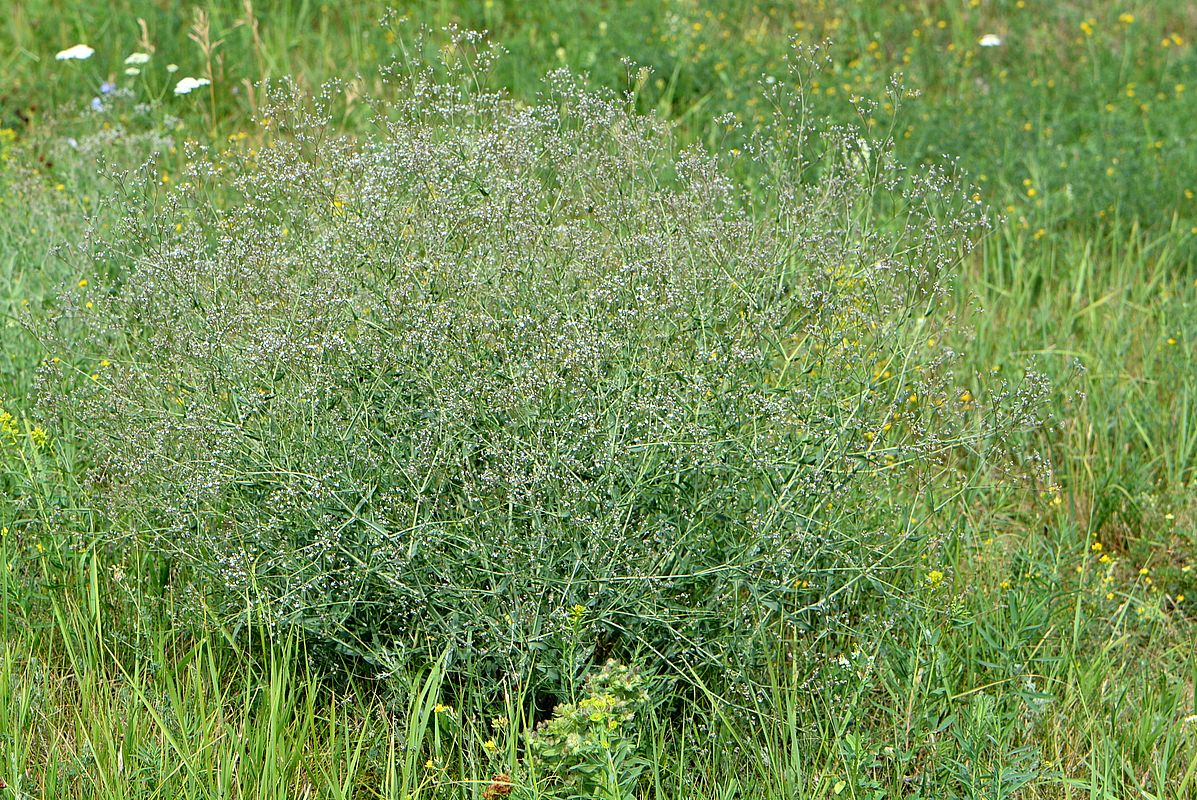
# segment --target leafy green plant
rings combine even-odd
[[[589,676],[579,699],[556,707],[551,718],[543,723],[528,738],[528,766],[533,774],[555,792],[571,798],[602,798],[606,800],[628,800],[635,797],[637,783],[648,764],[638,750],[637,718],[648,710],[650,699],[646,677],[637,669],[609,661],[600,670]]]

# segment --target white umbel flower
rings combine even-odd
[[[58,52],[55,57],[58,61],[75,60],[85,60],[91,57],[95,53],[94,49],[87,45],[81,43]]]
[[[177,95],[183,95],[188,94],[194,90],[210,84],[210,80],[203,78],[195,78],[188,76],[179,80],[175,87],[174,92]]]
[[[127,65],[138,66],[147,64],[151,59],[151,55],[143,52],[134,52],[125,58],[124,63]]]
[[[996,47],[1002,45],[1002,39],[998,36],[994,34],[985,34],[977,41],[981,47]]]

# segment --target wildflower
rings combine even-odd
[[[439,703],[434,706],[434,713],[440,714],[450,712],[452,711],[452,706],[444,704]]]
[[[488,753],[493,754],[497,752],[499,748],[497,744],[493,738],[489,739],[483,743],[483,749]]]
[[[147,64],[151,59],[151,54],[140,52],[134,52],[124,59],[125,65],[138,66]]]
[[[101,94],[106,95],[111,93],[114,89],[114,86],[111,82],[105,81],[100,85],[100,90]]]
[[[1133,14],[1123,12],[1125,13],[1120,14],[1118,18],[1119,22],[1128,25],[1132,24],[1136,20]]]
[[[985,34],[978,40],[978,44],[982,47],[996,47],[1002,45],[1002,39],[998,36],[994,34]]]
[[[165,68],[168,73],[174,73],[179,69],[178,65],[171,63],[172,64],[167,64]]]
[[[203,78],[195,78],[188,76],[179,80],[175,87],[174,92],[177,95],[183,95],[191,93],[194,90],[210,84],[210,80]]]
[[[85,60],[91,57],[95,53],[94,49],[85,44],[81,43],[58,52],[55,57],[58,61],[75,60]]]
[[[45,428],[41,426],[34,426],[30,431],[29,435],[31,440],[35,446],[43,446],[48,440],[48,434]]]
[[[926,580],[929,585],[933,587],[938,587],[943,581],[945,576],[943,572],[939,570],[931,570],[926,576]]]
[[[136,67],[127,67],[123,72],[128,76],[135,76],[140,74],[140,69]]]

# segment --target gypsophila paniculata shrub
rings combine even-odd
[[[123,184],[124,224],[96,234],[80,248],[80,273],[120,276],[63,299],[58,316],[38,327],[48,350],[63,356],[41,373],[42,409],[86,447],[89,488],[111,523],[113,545],[137,544],[170,559],[173,590],[226,629],[302,629],[311,644],[392,667],[451,652],[455,664],[563,685],[560,646],[576,605],[585,609],[587,649],[565,671],[636,649],[676,666],[728,675],[754,664],[785,634],[850,623],[872,596],[886,595],[939,530],[935,514],[981,484],[1017,478],[1003,452],[1010,433],[1037,425],[1041,380],[985,385],[957,374],[952,342],[963,341],[944,303],[952,272],[985,228],[983,212],[944,171],[905,172],[892,162],[889,145],[841,128],[816,136],[792,80],[766,87],[776,118],[739,149],[677,149],[668,124],[562,70],[547,76],[540,100],[530,106],[484,87],[496,51],[474,34],[454,33],[441,64],[408,59],[383,72],[390,87],[365,132],[341,135],[332,122],[345,95],[335,84],[312,96],[287,83],[275,87],[251,140],[192,148],[189,173],[163,186],[151,168]]]

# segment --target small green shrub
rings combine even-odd
[[[111,546],[141,545],[167,558],[181,606],[232,631],[301,629],[310,645],[393,669],[451,652],[452,663],[481,675],[513,674],[559,693],[587,663],[637,651],[665,664],[735,679],[776,649],[779,637],[853,621],[876,595],[894,593],[902,572],[936,538],[941,509],[978,487],[1025,474],[1004,457],[1011,432],[1037,425],[1043,382],[1033,375],[1016,386],[957,374],[955,320],[941,308],[954,270],[985,227],[982,209],[942,170],[906,174],[891,161],[890,146],[838,127],[816,137],[793,79],[766,88],[776,118],[741,151],[676,150],[667,122],[635,112],[633,98],[593,90],[564,70],[547,76],[541,101],[528,106],[484,87],[495,52],[458,33],[440,65],[405,60],[384,71],[390,87],[361,136],[336,134],[331,122],[345,94],[335,85],[312,98],[288,83],[277,88],[250,140],[191,150],[188,172],[165,185],[151,166],[123,184],[124,222],[87,240],[77,272],[92,279],[36,327],[49,357],[40,377],[43,414],[59,421],[55,436],[81,446],[88,489],[109,520]],[[586,608],[586,648],[563,660],[573,605]]]
[[[540,725],[529,737],[529,766],[535,776],[565,796],[617,800],[634,797],[634,790],[646,764],[644,757],[637,754],[636,718],[646,712],[650,701],[646,678],[637,670],[610,661],[587,679],[581,698],[575,703],[566,703],[555,708],[552,717]]]

